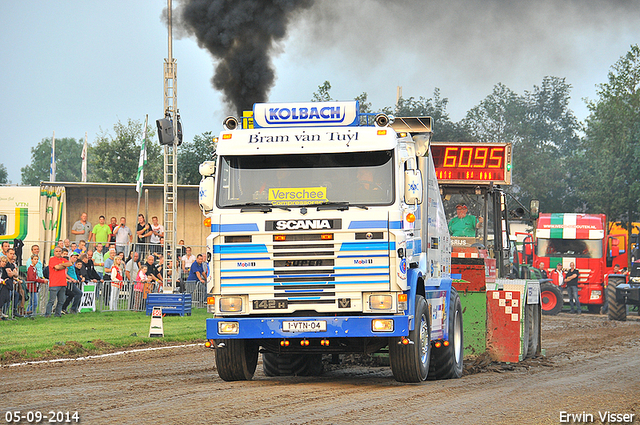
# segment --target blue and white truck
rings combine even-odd
[[[211,223],[211,233],[207,239],[207,259],[211,272],[207,281],[208,311],[214,315],[206,320],[207,345],[215,349],[218,374],[225,381],[252,380],[261,352],[265,375],[315,375],[321,373],[323,354],[373,353],[387,350],[394,377],[402,382],[461,377],[463,365],[463,321],[460,300],[451,280],[451,242],[429,146],[432,133],[431,118],[394,118],[379,114],[371,125],[361,125],[365,118],[355,101],[284,104],[254,104],[252,125],[240,126],[236,118],[227,118],[217,144],[217,161],[201,164],[200,206]]]

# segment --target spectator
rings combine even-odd
[[[103,250],[104,248],[101,243],[98,242],[96,245],[96,249],[93,253],[91,260],[92,259],[95,270],[100,277],[101,280],[104,272],[104,259]],[[90,251],[89,250],[88,255]]]
[[[82,266],[82,262],[80,260],[80,266],[77,265],[78,257],[77,253],[71,253],[69,260],[73,266],[67,267],[67,278],[66,299],[62,307],[61,314],[67,314],[67,309],[70,303],[71,305],[71,313],[75,315],[78,311],[82,296],[82,292],[79,286],[82,276],[78,276],[78,268]]]
[[[9,316],[6,314],[8,311],[13,290],[13,279],[8,275],[7,270],[8,260],[7,256],[3,255],[0,258],[0,304],[0,318],[5,321]],[[4,248],[4,242],[3,244],[3,250]]]
[[[146,276],[152,281],[158,284],[159,288],[162,284],[162,275],[158,271],[154,264],[154,255],[148,255],[146,263],[147,269]]]
[[[125,268],[125,272],[126,278],[128,282],[135,282],[139,269],[139,254],[135,251],[131,251],[129,261],[127,261]]]
[[[145,284],[147,284],[149,280],[146,275],[147,269],[146,264],[142,264],[136,276],[134,288],[134,297],[133,308],[136,310],[143,310],[143,302],[144,298],[143,293]]]
[[[73,224],[71,231],[71,235],[75,235],[75,241],[77,242],[81,240],[88,241],[90,238],[92,227],[91,223],[87,221],[87,213],[82,212],[79,220]]]
[[[106,259],[104,261],[104,265],[103,282],[109,282],[111,279],[111,274],[113,265],[115,261],[116,255],[116,251],[115,246],[110,246]],[[106,302],[110,297],[111,289],[111,285],[107,283],[103,284],[103,291],[102,298],[106,306]]]
[[[538,267],[540,271],[542,279],[547,279],[549,278],[543,262],[539,262]]]
[[[69,253],[76,251],[76,250],[78,247],[77,243],[76,242],[72,242],[71,241],[70,246],[68,249]]]
[[[16,263],[16,256],[14,248],[8,248],[7,253],[8,262],[6,268],[7,274],[13,281],[13,313],[14,317],[22,317],[24,314],[24,307],[26,295],[26,284],[23,288],[23,282],[19,277],[19,269]]]
[[[86,270],[87,282],[91,282],[96,284],[102,280],[102,278],[95,269],[95,265],[93,260],[94,250],[88,250],[87,254],[80,255],[80,258],[84,264],[84,269]]]
[[[128,253],[129,244],[133,242],[133,235],[130,229],[126,225],[126,217],[121,217],[119,225],[114,228],[115,240],[115,246],[116,252],[124,252],[126,257]]]
[[[196,258],[192,253],[191,247],[186,247],[186,252],[184,256],[182,258],[182,269],[183,279],[187,280],[190,271],[189,271],[192,264],[196,259]]]
[[[138,214],[138,223],[136,228],[137,238],[137,243],[136,250],[139,254],[141,258],[145,256],[148,250],[148,246],[150,237],[153,233],[150,224],[146,223],[145,218],[143,214]]]
[[[155,252],[160,253],[162,249],[161,245],[163,241],[165,231],[163,225],[159,224],[157,215],[152,217],[152,222],[151,226],[152,234],[150,237],[150,244],[151,252]]]
[[[54,252],[54,257],[49,260],[49,299],[46,310],[45,317],[50,317],[52,310],[53,304],[57,301],[55,313],[55,317],[61,317],[62,305],[65,301],[66,281],[66,273],[65,269],[71,265],[70,261],[62,257],[62,249],[59,247],[55,247]]]
[[[31,246],[31,256],[36,255],[38,258],[38,260],[35,267],[36,271],[37,277],[41,279],[44,278],[43,271],[43,264],[39,257],[40,255],[40,249],[39,245],[35,244]]]
[[[109,245],[111,244],[115,244],[115,235],[114,231],[117,226],[117,221],[116,217],[111,217],[109,227],[111,231],[111,233],[109,237]],[[106,244],[104,248],[108,250],[108,246]]]
[[[8,254],[8,250],[10,247],[10,243],[7,241],[3,241],[2,244],[2,254],[3,256],[7,256]]]
[[[122,274],[123,265],[121,257],[116,256],[111,270],[111,282],[110,307],[111,311],[117,310],[118,306],[118,301],[120,290],[123,286],[123,272]]]
[[[193,283],[193,288],[192,293],[198,293],[196,294],[204,293],[204,288],[206,288],[206,274],[204,270],[203,262],[203,258],[202,254],[198,254],[195,262],[191,265],[189,275],[187,280],[187,284]]]
[[[575,269],[575,265],[572,261],[570,264],[569,271],[567,271],[565,279],[565,283],[567,287],[570,305],[571,309],[571,313],[577,314],[581,314],[581,307],[579,299],[579,290],[578,286],[579,282],[579,271]]]
[[[105,223],[105,218],[102,214],[99,218],[99,224],[96,224],[93,228],[90,235],[89,242],[93,242],[102,244],[103,247],[106,247],[112,234],[113,229],[109,228],[111,227]]]
[[[27,317],[33,317],[36,313],[38,305],[38,293],[40,284],[46,283],[45,279],[38,276],[37,267],[39,263],[42,271],[42,264],[40,263],[38,255],[32,253],[31,260],[31,264],[27,270],[27,286],[29,294],[29,303],[26,314]]]
[[[67,248],[65,249],[69,250],[71,249],[71,244],[70,239],[66,238],[63,242],[63,248]]]
[[[86,254],[87,250],[87,246],[85,241],[84,240],[80,240],[78,243],[78,247],[77,250],[79,250],[79,254]]]
[[[176,249],[176,257],[178,260],[179,265],[180,267],[181,260],[186,253],[186,249],[184,245],[184,240],[180,240]]]

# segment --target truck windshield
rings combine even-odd
[[[301,206],[328,203],[340,203],[366,205],[390,205],[394,199],[393,160],[393,150],[366,152],[314,154],[227,156],[222,157],[218,177],[217,204],[220,208],[241,206],[248,204],[261,204],[279,206]]]
[[[550,239],[538,238],[536,253],[538,257],[566,257],[589,258],[602,258],[602,240],[568,239]]]

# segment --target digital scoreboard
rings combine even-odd
[[[511,184],[511,159],[512,145],[508,143],[446,142],[431,142],[431,150],[437,179],[442,183],[483,184],[493,183],[498,184]]]

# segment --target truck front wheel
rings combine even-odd
[[[420,295],[416,295],[415,321],[414,330],[410,331],[408,336],[409,344],[402,344],[402,338],[389,338],[389,357],[392,371],[395,379],[400,382],[420,382],[426,380],[428,375],[430,362],[431,350],[431,327],[429,310],[426,300]]]
[[[617,297],[617,286],[621,284],[625,283],[625,279],[618,277],[610,277],[608,283],[606,297],[607,297],[608,309],[607,307],[608,317],[611,320],[622,321],[626,321],[626,304],[618,302]]]
[[[443,345],[439,348],[434,348],[430,365],[429,375],[429,379],[444,379],[461,378],[463,370],[463,352],[464,348],[463,341],[463,321],[461,303],[459,295],[456,289],[452,287],[450,295],[448,326],[449,331],[448,346]]]
[[[255,372],[257,365],[258,353],[259,345],[250,340],[234,339],[217,340],[215,353],[216,361],[216,365],[220,378],[226,381],[230,381],[251,380]]]
[[[547,315],[556,315],[562,310],[563,302],[563,298],[561,290],[558,286],[549,283],[541,284],[541,300],[542,314]]]

